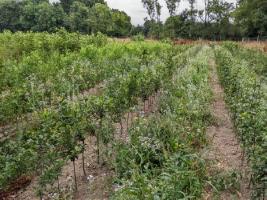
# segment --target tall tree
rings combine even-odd
[[[71,5],[73,4],[74,0],[60,0],[60,4],[61,4],[63,8],[66,13],[69,13]]]
[[[162,28],[162,24],[160,21],[161,10],[162,6],[160,4],[158,0],[142,0],[144,7],[145,7],[150,18],[150,20],[145,19],[145,24],[149,25],[149,35],[155,37],[159,38],[160,37],[160,33]]]
[[[84,4],[88,7],[92,7],[97,3],[105,4],[105,1],[103,0],[60,0],[60,2],[63,8],[66,13],[69,13],[71,6],[74,2],[79,2]]]
[[[208,13],[207,6],[208,8],[208,0],[204,0],[204,19],[205,27],[207,25],[208,17],[209,14]]]
[[[97,3],[92,7],[88,21],[88,25],[91,26],[92,32],[95,33],[100,32],[106,34],[108,34],[112,32],[112,26],[113,28],[112,19],[112,14],[110,8],[106,5]]]
[[[2,31],[6,29],[13,31],[17,31],[17,30],[21,29],[20,18],[20,14],[23,8],[23,3],[15,0],[4,0],[0,1],[0,31]]]
[[[188,0],[190,7],[189,14],[192,22],[193,21],[195,20],[195,16],[197,12],[197,10],[195,10],[194,5],[196,1],[197,0]]]
[[[162,7],[158,1],[159,0],[155,0],[156,15],[156,19],[158,23],[160,22],[161,10]]]
[[[265,0],[241,0],[243,1],[238,1],[239,5],[234,14],[235,18],[236,25],[241,27],[243,36],[244,35],[252,36],[256,36],[267,35],[267,1]]]
[[[165,0],[167,6],[170,16],[174,16],[176,13],[176,11],[178,7],[181,0]]]
[[[112,25],[113,23],[112,31],[112,35],[117,37],[124,36],[128,36],[130,32],[132,27],[131,23],[131,19],[125,12],[117,10],[118,9],[113,9],[112,12]]]
[[[156,12],[155,1],[153,0],[142,0],[143,5],[145,9],[146,9],[148,14],[150,18],[150,20],[154,20],[155,18]]]
[[[55,30],[60,27],[64,26],[65,14],[62,8],[59,4],[51,4],[46,1],[42,1],[42,3],[37,3],[34,1],[29,0],[24,2],[24,5],[20,14],[20,22],[23,30],[42,31],[46,31],[51,32]]]
[[[106,4],[105,1],[106,0],[77,0],[83,3],[88,7],[93,7],[96,3],[105,4]]]
[[[231,3],[226,2],[218,0],[210,0],[208,6],[209,17],[214,26],[214,34],[215,34],[219,35],[220,39],[221,39],[226,36],[227,31],[231,31],[229,30],[231,18],[231,14],[234,8],[233,4]]]
[[[83,3],[77,1],[73,3],[70,8],[68,19],[67,21],[69,26],[72,31],[78,31],[84,33],[88,33],[91,31],[89,25],[87,21],[89,17],[89,8]]]
[[[181,16],[177,15],[175,16],[171,16],[166,20],[164,28],[164,34],[165,36],[170,38],[181,37],[185,37],[187,32],[186,29],[186,24],[184,20]]]

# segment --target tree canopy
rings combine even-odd
[[[61,0],[56,3],[50,3],[49,0],[24,0],[20,1],[14,0],[0,0],[0,31],[6,30],[17,31],[31,31],[38,32],[42,31],[53,32],[59,28],[63,27],[69,31],[75,32],[78,31],[82,33],[94,33],[101,32],[113,36],[129,36],[132,26],[130,17],[124,12],[117,10],[113,10],[107,6],[104,0]]]
[[[162,6],[160,0],[140,0],[147,12],[148,18],[145,18],[145,25],[132,26],[131,19],[125,12],[115,9],[111,9],[104,0],[61,0],[56,3],[52,3],[47,0],[0,0],[0,31],[9,30],[14,31],[31,31],[38,32],[42,31],[53,32],[62,27],[72,32],[79,32],[87,34],[101,32],[110,36],[123,37],[138,34],[142,34],[147,37],[162,38],[166,37],[175,38],[183,38],[198,39],[198,38],[219,40],[230,39],[240,39],[243,37],[261,37],[267,35],[267,0],[238,0],[237,4],[230,3],[225,0],[201,0],[205,9],[198,9],[196,5],[196,0],[164,0],[165,5],[168,9],[170,16],[164,23],[161,19]],[[179,6],[182,1],[188,3],[189,7],[178,13]]]

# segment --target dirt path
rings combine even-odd
[[[218,193],[217,194],[216,198],[214,196],[214,192],[210,187],[205,195],[204,199],[216,199],[226,200],[239,199],[245,200],[249,199],[248,181],[247,177],[248,177],[246,161],[244,161],[242,150],[240,146],[239,142],[235,134],[234,127],[229,113],[226,106],[224,99],[224,92],[218,78],[217,71],[215,63],[211,58],[210,63],[211,70],[210,83],[214,97],[213,102],[210,107],[211,112],[214,118],[214,123],[208,127],[207,132],[208,137],[210,142],[210,146],[206,150],[205,154],[205,158],[213,163],[211,168],[209,170],[210,176],[218,177],[218,174],[229,174],[234,171],[241,174],[241,178],[238,180],[240,184],[240,189],[236,189],[228,188],[225,190]],[[227,179],[224,175],[225,182],[230,181],[231,177],[227,176]],[[214,178],[218,180],[218,178]]]

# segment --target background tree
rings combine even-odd
[[[186,25],[184,20],[181,16],[177,15],[176,16],[172,16],[167,19],[164,26],[164,32],[165,36],[172,38],[178,37],[182,37],[186,35]]]
[[[234,8],[232,3],[230,3],[218,0],[210,0],[208,6],[209,17],[212,23],[212,25],[214,30],[213,35],[214,33],[214,37],[216,37],[216,35],[219,35],[219,39],[225,38],[227,35],[228,30],[230,22],[231,14]]]
[[[113,23],[112,32],[112,36],[120,37],[123,36],[128,36],[130,33],[132,27],[131,20],[131,19],[125,12],[117,10],[118,9],[113,9],[112,12],[112,25]]]
[[[253,37],[254,36],[258,36],[267,35],[267,1],[265,0],[241,0],[243,1],[239,1],[239,5],[234,13],[236,25],[241,27],[242,35],[245,36],[249,36]]]
[[[78,31],[83,33],[87,33],[91,31],[88,23],[89,13],[90,12],[88,7],[83,3],[76,1],[71,5],[67,22],[70,28],[70,30],[74,31]]]
[[[180,1],[181,0],[165,0],[167,6],[170,16],[174,16],[176,13],[176,11],[179,5]]]
[[[106,6],[105,0],[77,0],[83,3],[88,7],[93,7],[94,5],[98,3],[103,4],[105,4]]]
[[[70,12],[70,9],[72,5],[74,2],[78,2],[82,3],[89,8],[90,7],[92,7],[97,3],[105,4],[105,1],[103,0],[60,0],[60,4],[61,4],[65,12],[68,13]]]
[[[114,9],[109,8],[104,0],[60,0],[56,3],[52,3],[48,0],[0,0],[0,32],[6,29],[13,31],[33,31],[37,32],[44,31],[53,32],[60,28],[64,27],[69,31],[77,31],[86,34],[101,32],[110,36],[120,37],[127,36],[131,34],[135,35],[139,33],[149,37],[159,38],[168,37],[174,38],[178,37],[194,39],[200,38],[209,39],[239,39],[243,36],[259,38],[267,35],[267,4],[266,0],[239,0],[236,9],[232,3],[229,3],[224,0],[201,0],[204,5],[204,9],[197,10],[195,7],[196,0],[186,0],[190,6],[179,14],[176,13],[181,0],[165,0],[170,16],[163,25],[161,21],[161,12],[162,6],[159,0],[142,0],[143,5],[146,10],[149,17],[145,19],[144,25],[135,27],[131,26],[131,18],[124,12]]]
[[[73,4],[74,0],[60,0],[60,4],[61,4],[63,8],[66,13],[69,13],[71,5]]]
[[[2,31],[6,29],[13,31],[15,31],[21,29],[21,25],[19,20],[20,18],[20,14],[22,10],[23,7],[22,2],[18,2],[15,0],[3,0],[1,1],[0,2],[0,31]]]
[[[91,12],[89,17],[88,22],[91,27],[93,33],[102,32],[100,33],[108,34],[112,32],[112,29],[113,25],[111,19],[112,21],[112,14],[110,8],[106,5],[97,3],[92,7]]]
[[[160,21],[161,11],[162,7],[160,3],[159,4],[158,0],[155,0],[156,15],[156,20],[158,24]]]
[[[20,19],[19,23],[21,24],[21,29],[23,30],[40,31],[46,31],[50,32],[54,31],[58,28],[64,26],[65,14],[61,6],[57,4],[53,5],[49,3],[46,1],[42,1],[41,3],[37,3],[33,1],[24,1],[23,7],[22,7],[20,15]]]
[[[143,5],[146,10],[147,10],[147,14],[149,15],[150,19],[150,20],[154,20],[155,18],[156,13],[155,0],[142,0]]]
[[[144,7],[144,9],[145,7],[150,18],[150,20],[149,21],[146,17],[145,20],[145,25],[144,23],[145,28],[144,28],[146,32],[145,35],[152,37],[160,38],[163,26],[160,20],[161,10],[162,7],[158,0],[142,0]]]

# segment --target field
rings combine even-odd
[[[261,51],[245,48],[237,43],[227,42],[217,44],[163,41],[119,40],[112,39],[100,34],[90,36],[62,31],[53,34],[43,33],[18,33],[5,32],[0,35],[0,199],[119,199],[258,199],[266,199],[267,161],[267,55]]]
[[[254,41],[255,42],[243,42],[240,44],[244,47],[248,48],[257,49],[263,52],[266,52],[267,54],[267,42],[265,41],[258,42]]]

